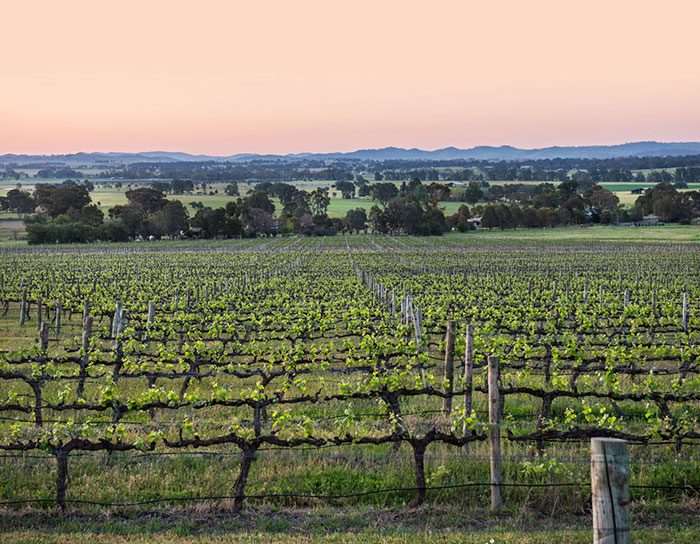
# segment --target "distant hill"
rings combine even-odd
[[[649,141],[603,146],[558,146],[534,149],[523,149],[510,146],[481,146],[465,149],[451,147],[430,151],[414,148],[408,149],[391,147],[332,153],[300,153],[284,155],[271,155],[247,153],[224,156],[196,155],[178,152],[157,151],[136,153],[121,153],[117,152],[99,153],[79,153],[63,155],[24,155],[10,154],[0,155],[0,164],[15,164],[19,166],[29,164],[57,164],[85,166],[90,164],[117,165],[144,162],[219,161],[249,161],[255,159],[269,159],[292,160],[297,159],[382,161],[387,160],[507,160],[529,160],[562,158],[601,159],[621,157],[654,157],[691,155],[700,154],[700,142],[661,142]]]

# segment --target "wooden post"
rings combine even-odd
[[[119,334],[120,321],[122,306],[122,301],[117,301],[115,305],[115,312],[113,317],[112,328],[112,337],[114,338]]]
[[[90,306],[89,299],[85,297],[84,301],[83,316],[83,320],[85,320],[90,314]]]
[[[20,325],[24,325],[26,318],[27,295],[26,290],[25,289],[23,292],[20,307]]]
[[[56,501],[61,510],[64,511],[66,506],[66,492],[68,451],[62,450],[57,450],[55,453],[57,464],[56,491]]]
[[[148,307],[147,326],[149,329],[152,324],[154,319],[155,311],[155,305],[153,301],[149,301]]]
[[[629,305],[630,299],[630,291],[628,290],[625,291],[624,300],[624,308],[627,309]]]
[[[490,426],[489,435],[489,446],[491,481],[491,511],[495,514],[501,514],[503,509],[500,484],[502,483],[501,466],[500,419],[500,408],[498,382],[499,380],[499,359],[495,356],[488,356],[488,385],[489,407],[489,422]]]
[[[82,349],[86,352],[90,349],[90,341],[92,333],[94,318],[93,316],[87,315],[83,321],[82,340],[81,345]]]
[[[464,402],[464,409],[466,417],[470,417],[472,410],[472,393],[473,371],[473,325],[468,323],[466,332],[465,353],[464,380],[464,387],[465,391]],[[467,436],[468,432],[467,426],[465,423],[463,430],[463,436]],[[464,445],[465,453],[469,453],[469,444]]]
[[[56,310],[55,331],[56,337],[60,336],[61,324],[62,301],[60,298],[57,302]]]
[[[603,305],[603,285],[600,285],[599,288],[599,304]]]
[[[40,349],[43,354],[47,354],[46,353],[48,349],[49,337],[50,324],[48,322],[44,322],[41,324],[41,328],[39,336],[40,344]]]
[[[683,292],[682,313],[682,322],[683,330],[687,332],[688,316],[688,311],[687,292]]]
[[[592,502],[594,533],[594,544],[630,544],[630,505],[629,483],[630,477],[628,449],[626,440],[610,438],[591,438],[591,470]]]
[[[448,320],[447,324],[446,337],[445,365],[444,369],[445,393],[449,396],[443,397],[443,402],[442,411],[444,416],[448,416],[451,414],[452,406],[452,399],[454,375],[454,347],[455,343],[454,324],[452,320]]]
[[[42,298],[38,296],[37,301],[37,331],[41,332],[42,318]]]

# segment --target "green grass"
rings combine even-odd
[[[481,239],[508,239],[528,241],[556,242],[579,241],[622,242],[673,243],[700,243],[700,226],[678,225],[667,225],[654,227],[627,227],[605,226],[554,228],[543,229],[489,230],[480,230],[463,234],[451,233],[445,236],[460,239],[474,237]]]
[[[577,544],[589,543],[592,538],[592,526],[589,518],[549,519],[534,520],[517,516],[492,517],[486,512],[477,520],[454,509],[434,510],[425,508],[399,513],[371,509],[365,510],[349,509],[342,513],[301,510],[271,511],[240,517],[220,512],[216,516],[207,506],[136,516],[124,511],[115,516],[53,516],[37,519],[27,515],[0,521],[4,544],[68,543],[73,544],[112,543],[137,544],[185,544],[196,543],[271,544],[280,542],[298,544],[332,543],[336,544],[375,543],[402,544],[434,543],[441,544],[549,544],[556,541]],[[633,522],[632,541],[643,544],[695,544],[700,538],[700,527],[692,517],[677,525],[671,526],[663,520],[640,521],[641,527]]]

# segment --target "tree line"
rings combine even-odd
[[[416,177],[408,183],[361,182],[359,192],[376,202],[368,212],[362,207],[349,210],[343,218],[330,218],[327,213],[330,200],[328,188],[306,191],[286,183],[260,183],[245,197],[232,198],[225,206],[214,208],[198,203],[192,215],[180,200],[167,198],[162,186],[140,187],[125,191],[127,203],[113,206],[106,215],[91,199],[89,186],[81,182],[68,181],[58,185],[38,184],[33,193],[16,188],[0,199],[0,208],[21,214],[26,225],[29,243],[61,243],[171,238],[225,238],[283,234],[332,235],[343,232],[403,233],[413,235],[440,235],[450,230],[467,231],[479,226],[490,228],[534,228],[576,224],[632,222],[642,221],[645,215],[654,214],[660,221],[687,223],[700,216],[700,191],[678,191],[671,183],[660,183],[640,196],[631,210],[620,206],[618,197],[612,192],[589,181],[568,180],[556,186],[546,183],[535,185],[515,184],[489,187],[488,192],[493,201],[477,205],[485,195],[479,182],[458,189],[436,182],[425,184]],[[459,200],[474,204],[471,209],[464,203],[456,213],[446,216],[440,203]],[[335,188],[350,190],[344,184],[350,182],[338,181]],[[282,207],[279,211],[270,197],[278,198]],[[226,191],[238,194],[237,186]]]

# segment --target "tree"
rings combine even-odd
[[[159,191],[163,193],[166,193],[171,190],[171,184],[167,182],[161,181],[154,181],[150,183],[150,185],[154,190]]]
[[[584,194],[584,199],[588,201],[591,207],[595,209],[601,215],[603,211],[615,209],[619,203],[619,198],[612,192],[598,185],[597,185],[587,190]]]
[[[370,186],[370,195],[373,200],[377,200],[386,208],[389,201],[398,195],[398,188],[392,183],[382,182],[384,183],[376,183]]]
[[[370,196],[371,186],[370,184],[360,186],[357,194],[358,194],[359,197],[363,197]]]
[[[423,210],[420,204],[416,198],[411,195],[406,197],[394,197],[388,204],[385,211],[387,224],[390,230],[401,231],[410,234],[416,234],[420,232],[423,225]]]
[[[447,198],[451,193],[450,189],[446,185],[434,182],[427,186],[427,200],[432,208],[437,208],[439,202]]]
[[[346,215],[345,222],[350,230],[357,231],[366,229],[367,215],[365,209],[361,208],[356,208],[356,209],[348,211]]]
[[[104,220],[104,213],[95,205],[90,205],[82,208],[78,217],[78,221],[81,223],[93,226],[98,226],[102,224]]]
[[[488,205],[484,207],[481,219],[481,226],[491,229],[491,228],[500,226],[500,219],[497,212],[495,205]]]
[[[565,202],[569,199],[576,194],[578,188],[579,182],[575,180],[568,180],[560,183],[557,189],[559,193],[559,198],[560,202]]]
[[[257,208],[265,211],[270,214],[274,213],[275,209],[275,206],[269,198],[267,193],[265,191],[257,190],[245,199],[245,203],[248,208]]]
[[[90,204],[91,200],[89,192],[85,186],[72,182],[59,186],[47,184],[37,185],[34,196],[37,205],[45,210],[50,217],[54,218],[64,214],[68,214],[76,218],[82,208]]]
[[[343,199],[350,199],[354,197],[355,193],[355,184],[351,182],[342,180],[338,181],[334,184],[335,189],[341,192]]]
[[[265,210],[258,208],[249,208],[241,218],[243,226],[248,235],[255,236],[259,234],[268,234],[273,233],[276,227],[275,221],[271,214]]]
[[[238,183],[236,182],[229,182],[224,189],[225,194],[229,196],[239,196],[239,190]]]
[[[464,192],[464,197],[465,201],[471,204],[475,204],[480,201],[483,197],[483,192],[481,188],[481,184],[476,181],[470,181]]]
[[[310,203],[311,210],[314,216],[325,215],[328,207],[330,203],[330,199],[328,195],[328,190],[319,188],[310,193],[309,203]]]
[[[290,185],[292,191],[286,190],[283,196],[280,197],[283,207],[283,213],[288,217],[300,217],[306,214],[310,214],[311,210],[309,204],[309,194],[305,191],[297,189]]]
[[[20,214],[30,213],[33,212],[36,206],[36,202],[29,192],[23,191],[19,189],[11,189],[2,200],[3,208],[7,209],[15,213]]]
[[[125,194],[130,206],[139,211],[145,216],[149,216],[154,213],[160,210],[167,204],[167,200],[161,191],[146,187],[129,190]]]
[[[386,214],[378,206],[374,205],[370,210],[369,216],[368,218],[374,232],[386,232],[387,228],[387,221]]]
[[[173,179],[170,183],[170,189],[172,193],[176,195],[180,195],[186,193],[191,193],[194,189],[194,185],[192,181],[188,180],[177,179]]]
[[[152,224],[158,235],[175,236],[181,231],[187,230],[188,226],[188,213],[186,207],[178,200],[168,201],[164,207],[153,215],[152,220]]]
[[[510,228],[514,226],[513,222],[513,218],[509,208],[504,204],[499,204],[496,209],[496,211],[498,218],[498,226],[503,230],[506,228]]]
[[[141,233],[143,226],[143,214],[133,206],[129,205],[116,205],[108,211],[110,218],[119,220],[122,224],[128,236],[134,237]]]

